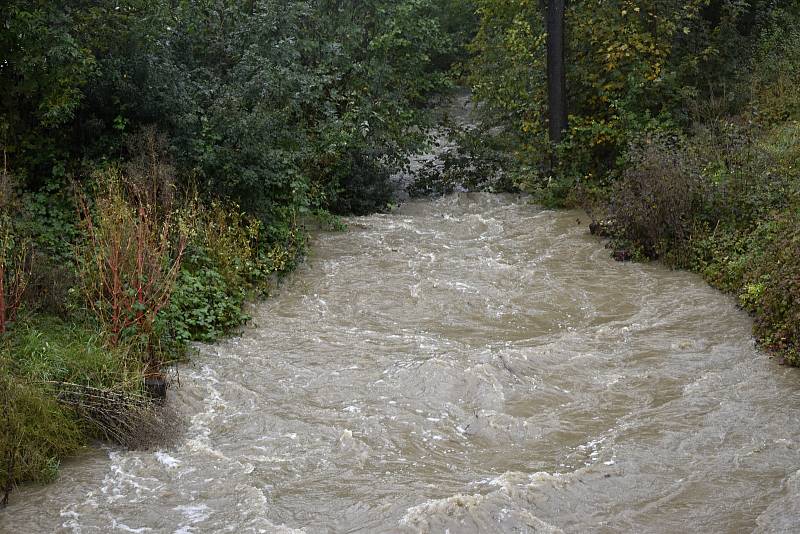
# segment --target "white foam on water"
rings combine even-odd
[[[111,528],[115,530],[137,534],[143,534],[147,532],[153,532],[153,529],[148,527],[134,528],[127,525],[112,518],[112,523]]]
[[[189,505],[183,505],[175,507],[174,509],[182,514],[182,516],[192,524],[197,524],[210,518],[213,513],[206,504]]]
[[[180,466],[181,462],[175,458],[166,453],[161,451],[157,451],[154,455],[157,460],[163,465],[169,468],[175,468]]]
[[[422,534],[444,532],[462,533],[503,532],[525,532],[529,531],[554,534],[562,531],[543,521],[515,502],[502,489],[486,494],[457,494],[441,499],[430,499],[407,509],[398,525],[405,530]]]
[[[76,505],[70,505],[62,509],[59,514],[61,518],[68,518],[61,525],[62,528],[67,529],[77,534],[81,534],[82,531],[80,525],[80,514],[73,509]]]

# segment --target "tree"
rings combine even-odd
[[[559,144],[568,126],[565,57],[565,38],[564,25],[566,0],[547,0],[545,17],[547,38],[547,79],[549,139],[553,145]]]

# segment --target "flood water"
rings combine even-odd
[[[316,235],[309,260],[281,286],[276,295],[253,309],[254,324],[238,337],[205,347],[181,372],[182,387],[171,392],[171,402],[186,414],[188,429],[177,446],[159,451],[100,450],[70,462],[54,484],[17,490],[8,509],[0,514],[0,532],[349,532],[798,532],[800,520],[800,374],[779,366],[752,346],[749,317],[696,276],[657,265],[614,263],[600,241],[588,235],[583,213],[545,211],[518,197],[461,193],[439,200],[409,202],[393,213],[349,220],[349,231]]]

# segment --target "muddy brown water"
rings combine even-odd
[[[170,392],[171,402],[186,414],[189,428],[179,444],[166,450],[137,452],[103,449],[69,462],[55,484],[19,489],[0,519],[2,532],[344,532],[800,532],[800,378],[796,371],[779,367],[753,347],[750,319],[735,307],[733,300],[709,288],[697,276],[652,265],[614,263],[600,241],[587,235],[583,213],[543,211],[519,197],[461,193],[438,200],[407,203],[394,213],[349,220],[350,231],[316,235],[310,259],[270,299],[254,308],[254,324],[238,337],[205,347],[181,373],[183,388]]]

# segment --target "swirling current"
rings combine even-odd
[[[253,322],[240,336],[206,346],[180,371],[182,387],[171,390],[169,402],[186,415],[188,428],[175,446],[156,451],[97,450],[67,463],[56,483],[19,488],[0,518],[0,531],[12,533],[397,532],[797,532],[800,527],[800,386],[797,371],[780,367],[753,346],[750,320],[730,298],[708,287],[699,277],[658,265],[613,262],[601,241],[588,235],[583,212],[543,210],[519,196],[460,193],[437,200],[408,202],[392,213],[348,219],[349,231],[316,234],[309,260],[284,282],[273,297],[252,307]]]

